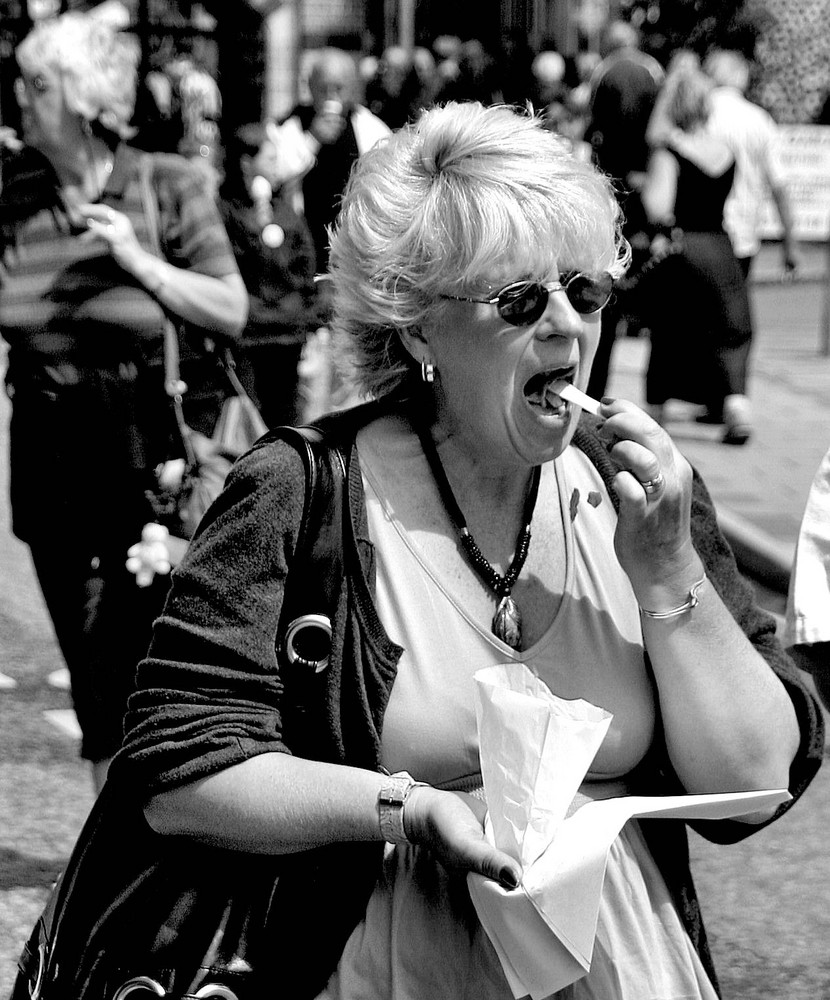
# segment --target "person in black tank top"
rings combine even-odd
[[[652,224],[683,232],[676,249],[649,272],[641,292],[651,336],[651,350],[646,375],[646,400],[656,418],[663,418],[665,402],[674,399],[703,404],[706,413],[726,421],[724,444],[744,444],[751,432],[746,386],[751,333],[751,315],[746,286],[723,223],[723,207],[731,189],[735,171],[734,157],[725,143],[707,132],[711,83],[691,60],[670,73],[649,131],[655,145],[642,198]]]

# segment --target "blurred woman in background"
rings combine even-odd
[[[145,491],[155,486],[155,470],[172,458],[161,356],[165,315],[187,324],[181,347],[188,423],[209,435],[218,413],[223,390],[204,338],[236,338],[245,321],[247,296],[218,213],[201,175],[181,156],[145,154],[123,143],[135,96],[138,52],[134,40],[91,14],[74,12],[40,22],[17,48],[23,151],[4,170],[0,215],[4,267],[0,273],[0,330],[9,347],[6,383],[12,403],[10,434],[11,507],[14,533],[29,545],[40,586],[71,676],[72,697],[82,732],[81,756],[92,763],[96,787],[100,787],[122,736],[122,718],[137,662],[145,651],[151,625],[167,590],[163,580],[141,591],[125,567],[126,553],[152,515]],[[157,203],[164,259],[153,248],[142,190],[144,170]]]
[[[659,229],[658,239],[672,239],[671,252],[649,272],[647,290],[640,288],[646,325],[651,330],[651,351],[646,377],[646,399],[653,416],[661,421],[665,402],[676,399],[705,404],[708,412],[725,414],[724,444],[743,445],[751,435],[745,408],[747,363],[751,337],[751,317],[746,285],[723,222],[724,204],[732,188],[736,162],[728,143],[708,131],[712,85],[691,53],[683,53],[674,61],[656,103],[648,134],[653,150],[641,198],[651,223]]]

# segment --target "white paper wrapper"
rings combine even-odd
[[[489,809],[496,844],[527,868],[533,864],[550,844],[606,734],[612,718],[611,714],[582,700],[566,701],[553,695],[549,688],[523,665],[505,664],[479,671],[475,676],[478,696],[476,706],[483,784],[488,803],[499,803],[499,809]]]
[[[627,820],[638,816],[711,819],[734,817],[786,801],[790,796],[786,789],[728,794],[662,796],[628,796],[589,802],[568,817],[568,809],[613,719],[609,713],[586,702],[560,700],[522,664],[506,664],[479,671],[475,676],[482,775],[489,813],[485,831],[490,841],[523,864],[523,884],[515,891],[504,890],[497,882],[470,874],[467,884],[479,917],[494,946],[514,996],[541,1000],[589,972],[601,895],[609,848]]]

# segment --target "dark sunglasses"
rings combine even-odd
[[[551,292],[564,291],[572,307],[581,315],[589,315],[598,311],[608,302],[614,288],[614,279],[608,272],[592,275],[576,272],[561,276],[562,280],[548,283],[521,281],[512,282],[501,289],[492,298],[482,299],[445,295],[441,298],[484,304],[496,305],[500,317],[510,324],[519,327],[531,325],[541,318],[546,309]]]

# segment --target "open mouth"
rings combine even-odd
[[[530,378],[524,387],[523,392],[526,400],[533,407],[547,414],[555,414],[560,415],[566,412],[568,404],[554,389],[554,384],[563,382],[572,383],[575,376],[575,370],[573,366],[568,366],[549,369],[538,373]]]

